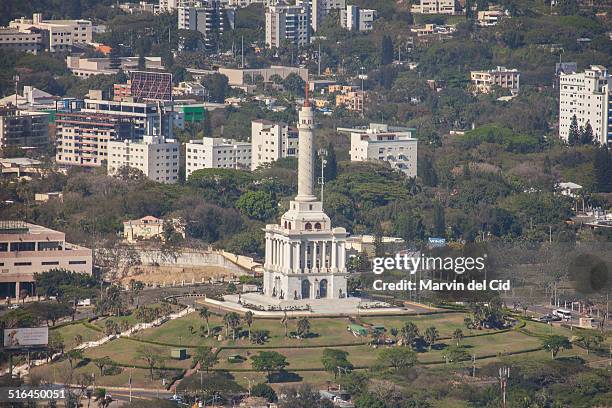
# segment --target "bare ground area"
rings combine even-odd
[[[210,279],[217,280],[226,279],[237,276],[232,272],[225,268],[217,266],[187,267],[159,266],[139,266],[130,268],[125,277],[121,278],[121,283],[125,285],[132,279],[140,281],[146,284],[154,284],[158,286],[167,286],[180,285],[184,280],[184,284],[208,282]]]

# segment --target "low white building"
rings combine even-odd
[[[471,81],[471,88],[474,93],[490,93],[493,89],[494,86],[506,89],[509,89],[512,94],[518,93],[520,88],[520,72],[516,69],[508,69],[502,66],[498,66],[494,69],[482,71],[471,71],[470,77]]]
[[[482,11],[478,11],[477,16],[477,22],[479,26],[484,27],[489,27],[497,25],[503,18],[507,16],[503,11],[499,10],[486,10]]]
[[[344,9],[340,9],[340,22],[342,27],[348,30],[361,32],[370,31],[373,29],[373,23],[377,16],[376,10],[370,9],[362,9],[358,6],[354,5],[349,5]]]
[[[113,175],[117,174],[123,167],[130,167],[140,170],[149,178],[155,181],[163,183],[177,183],[179,176],[180,143],[173,139],[166,139],[162,136],[156,135],[147,135],[141,140],[133,141],[129,140],[108,142],[108,174]]]
[[[156,239],[164,240],[164,235],[165,225],[171,225],[175,232],[185,238],[185,223],[179,219],[170,219],[166,220],[154,217],[155,216],[146,216],[140,219],[124,221],[123,226],[123,236],[126,241],[132,243],[141,240]]]
[[[268,120],[260,119],[251,122],[252,130],[251,141],[252,153],[251,170],[254,170],[263,164],[270,163],[282,158],[291,157],[297,157],[298,151],[298,130],[280,122],[276,123]]]
[[[412,5],[411,10],[412,13],[421,14],[449,14],[453,15],[456,14],[456,9],[455,0],[420,0],[418,4]]]
[[[180,82],[178,86],[173,88],[173,95],[192,96],[198,96],[202,97],[206,95],[206,89],[203,85],[198,82],[192,81],[188,81],[190,82],[184,81],[186,82]]]
[[[43,43],[43,47],[50,52],[59,52],[70,51],[73,44],[86,44],[92,42],[93,27],[91,21],[87,20],[43,20],[42,13],[34,13],[32,19],[27,19],[23,17],[10,22],[9,27],[19,31],[31,33],[33,28],[45,32],[42,37]]]
[[[251,143],[238,141],[231,139],[215,138],[205,137],[200,140],[192,140],[186,144],[186,179],[196,170],[208,168],[221,168],[240,169],[247,170],[251,168]]]
[[[417,147],[418,141],[413,136],[415,130],[409,128],[391,127],[385,124],[381,124],[371,123],[369,128],[337,128],[339,132],[349,133],[351,142],[350,155],[351,161],[377,161],[388,162],[392,167],[400,170],[409,177],[417,177]]]
[[[138,70],[139,61],[139,57],[123,57],[119,58],[120,64],[118,68],[113,68],[111,62],[111,58],[87,58],[78,55],[74,56],[68,55],[66,59],[67,68],[76,76],[82,78],[87,78],[96,75],[115,75],[121,70],[128,72]],[[145,69],[150,70],[160,70],[164,69],[162,62],[161,57],[145,57]]]
[[[352,235],[346,238],[345,246],[348,257],[357,255],[361,253],[366,253],[369,258],[375,256],[376,244],[376,237],[373,235]],[[381,242],[385,254],[394,254],[405,249],[406,245],[405,240],[399,237],[395,237],[383,236]]]

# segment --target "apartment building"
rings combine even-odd
[[[569,129],[574,115],[580,127],[586,126],[588,122],[592,127],[595,141],[601,144],[612,144],[612,92],[611,88],[612,80],[607,69],[602,66],[594,65],[583,72],[577,73],[567,73],[561,72],[559,78],[560,99],[559,116],[559,137],[567,142],[569,135]]]
[[[74,112],[66,112],[58,111],[56,115],[56,163],[63,165],[90,167],[99,167],[104,165],[108,158],[108,143],[112,140],[121,140],[135,138],[134,127],[130,118],[101,113],[95,113],[78,111]]]
[[[0,152],[12,148],[45,148],[49,146],[48,118],[48,114],[43,112],[35,112],[18,110],[13,104],[0,105]]]
[[[520,72],[516,69],[508,69],[505,67],[499,66],[494,69],[485,71],[471,71],[471,88],[474,93],[490,93],[495,85],[496,86],[510,90],[514,94],[518,93],[520,86]]]
[[[318,31],[322,25],[327,15],[333,10],[343,10],[346,6],[346,0],[298,0],[298,4],[309,9],[310,24],[314,32]]]
[[[358,6],[354,5],[349,5],[344,8],[342,8],[340,12],[340,22],[342,27],[348,30],[353,31],[367,32],[372,30],[374,21],[377,16],[376,10],[370,9],[362,9]]]
[[[251,153],[252,157],[251,166],[251,170],[255,170],[262,165],[268,163],[272,163],[279,159],[289,157],[297,157],[298,151],[298,132],[296,128],[293,128],[282,122],[274,122],[267,120],[261,119],[251,121],[252,134],[251,139]]]
[[[171,13],[180,7],[190,6],[196,2],[193,0],[159,0],[159,4],[157,9],[159,13]]]
[[[266,21],[265,34],[266,47],[271,48],[278,48],[286,41],[297,46],[304,46],[310,43],[310,13],[308,5],[288,5],[280,4],[268,7],[265,14]]]
[[[85,113],[97,113],[117,116],[130,119],[133,126],[133,132],[134,138],[141,138],[146,135],[157,134],[163,134],[170,138],[173,136],[174,116],[172,113],[172,107],[170,102],[137,102],[115,101],[96,99],[85,99],[83,108],[80,110]]]
[[[228,68],[219,68],[218,73],[228,77],[228,83],[230,86],[241,87],[250,84],[254,84],[257,78],[262,78],[264,82],[271,82],[271,78],[276,75],[283,79],[284,79],[291,74],[299,75],[304,81],[308,81],[308,69],[306,68],[291,67],[287,66],[273,66],[265,68],[250,68],[246,69]]]
[[[482,11],[478,11],[477,16],[477,24],[482,27],[489,27],[497,25],[506,15],[503,11],[499,10],[486,10]]]
[[[121,70],[125,72],[131,72],[139,69],[139,57],[120,57],[120,64],[118,68],[112,68],[111,58],[88,58],[78,55],[72,56],[70,55],[66,57],[67,68],[75,75],[80,78],[87,78],[96,75],[115,75]],[[161,57],[145,57],[145,67],[149,70],[164,70]]]
[[[44,49],[50,52],[64,52],[72,50],[72,44],[86,44],[92,42],[92,37],[93,29],[91,21],[87,20],[43,20],[41,13],[34,13],[32,19],[27,19],[24,17],[14,20],[9,23],[9,27],[22,32],[30,31],[34,28],[40,30],[43,38]]]
[[[124,221],[123,225],[123,236],[126,241],[130,243],[137,242],[141,240],[158,239],[164,241],[165,225],[171,225],[175,232],[185,238],[185,223],[180,219],[175,218],[166,220],[150,216],[146,216],[140,219]]]
[[[338,132],[348,133],[350,136],[351,147],[350,148],[350,155],[351,161],[375,161],[388,162],[392,167],[401,171],[408,177],[417,177],[417,139],[413,137],[414,129],[398,127],[391,127],[385,124],[381,124],[371,123],[368,128],[337,128]]]
[[[411,13],[422,14],[448,14],[453,15],[457,13],[456,7],[455,0],[420,0],[418,4],[413,5],[411,8]]]
[[[64,233],[41,226],[20,221],[0,221],[0,298],[18,298],[22,292],[31,295],[35,293],[35,284],[34,275],[51,269],[60,268],[79,273],[92,274],[92,253],[90,249],[66,242]]]
[[[43,40],[43,34],[40,29],[33,28],[18,30],[14,28],[0,28],[0,49],[7,49],[19,52],[24,52],[33,54],[37,54],[41,52],[46,48]]]
[[[337,95],[336,96],[336,106],[342,106],[348,110],[360,112],[363,110],[364,104],[364,93],[360,91],[352,91]]]
[[[207,168],[226,168],[247,170],[251,168],[251,143],[238,141],[232,139],[214,138],[205,137],[200,140],[192,140],[186,144],[186,179],[196,170]]]
[[[207,0],[205,1],[195,2],[189,5],[182,6],[178,7],[178,26],[179,30],[192,30],[197,31],[203,34],[205,48],[212,49],[218,45],[219,38],[228,27],[225,26],[227,21],[230,24],[233,19],[233,11],[226,10],[221,1],[217,0]]]
[[[179,178],[180,144],[177,140],[171,139],[166,139],[160,135],[146,135],[140,140],[108,141],[108,151],[107,170],[109,175],[117,175],[122,168],[127,167],[137,169],[143,172],[145,176],[152,180],[162,183],[172,184],[178,182]]]

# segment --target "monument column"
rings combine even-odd
[[[315,272],[317,269],[317,262],[316,264],[317,258],[317,241],[313,241],[312,244],[313,251],[312,252],[312,272]]]
[[[283,267],[284,271],[290,273],[292,268],[291,255],[291,247],[289,242],[285,240],[284,244],[285,254],[285,261]]]
[[[335,272],[337,268],[337,243],[334,241],[332,241],[331,244],[331,268],[332,272]]]
[[[327,264],[326,260],[327,252],[327,243],[326,241],[322,241],[322,250],[321,263],[321,267],[325,270],[327,270]]]
[[[300,267],[300,244],[301,243],[298,242],[294,243],[293,252],[294,252],[293,259],[293,267],[294,273],[298,273],[301,272]]]

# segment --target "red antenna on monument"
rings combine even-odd
[[[305,84],[305,97],[303,106],[306,107],[310,107],[309,94],[309,84],[307,81]]]

